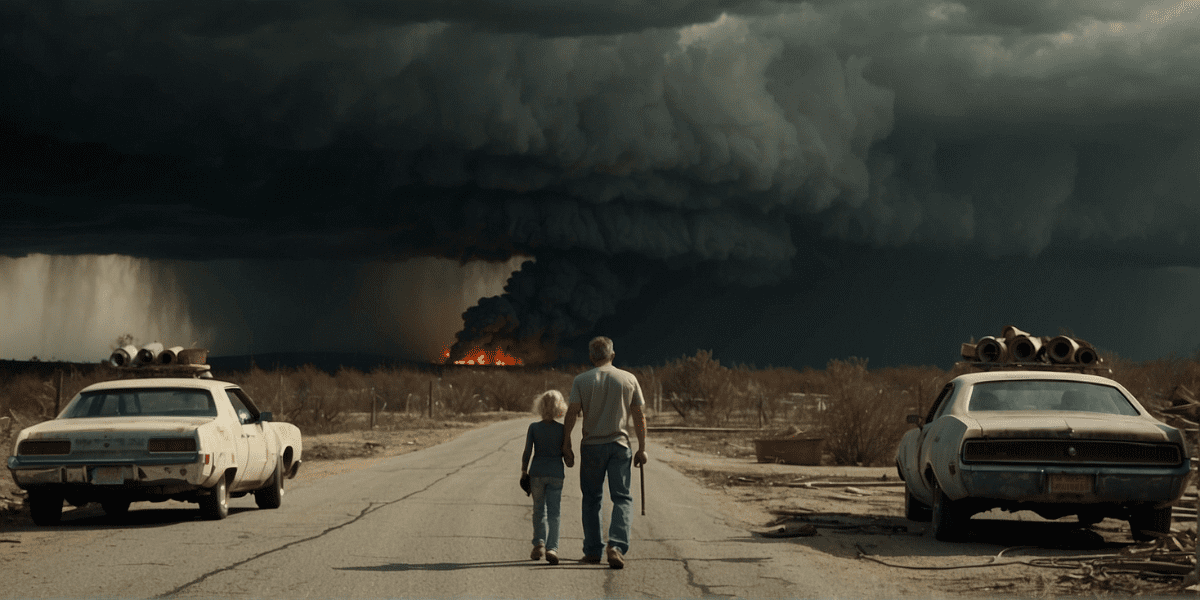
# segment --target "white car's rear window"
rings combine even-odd
[[[132,388],[130,389],[114,389],[81,393],[64,411],[63,418],[139,416],[215,417],[217,413],[215,402],[206,390],[175,388]]]
[[[970,411],[1019,411],[1034,410],[1086,412],[1122,415],[1138,415],[1138,411],[1116,387],[1082,382],[1054,380],[1014,380],[978,383],[973,386],[968,407]]]

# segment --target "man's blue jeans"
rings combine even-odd
[[[616,442],[591,445],[585,444],[580,446],[580,485],[582,496],[582,523],[584,535],[583,550],[585,556],[603,557],[605,544],[601,536],[603,485],[607,476],[610,496],[613,504],[608,535],[608,544],[617,548],[624,554],[628,552],[629,544],[630,513],[633,502],[630,490],[632,454],[631,449]]]
[[[530,478],[533,503],[532,519],[533,523],[533,546],[544,545],[547,550],[558,550],[560,524],[560,507],[564,478],[556,477],[534,476]]]

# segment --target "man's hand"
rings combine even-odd
[[[633,423],[639,449],[635,454],[633,463],[635,467],[641,467],[649,460],[644,450],[646,443],[646,432],[647,428],[645,415],[641,404],[635,404],[631,406],[631,415],[633,418]]]
[[[568,410],[564,418],[564,434],[562,446],[562,453],[565,466],[569,468],[573,467],[575,456],[572,449],[572,432],[574,428],[577,416],[581,412],[582,406],[578,402],[569,404]]]
[[[564,463],[567,468],[572,468],[574,465],[575,459],[573,451],[569,442],[565,442],[562,447],[562,452]]]

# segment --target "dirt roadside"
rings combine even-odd
[[[903,486],[892,467],[803,466],[757,462],[749,435],[651,431],[651,461],[664,463],[698,481],[722,509],[729,523],[752,533],[764,543],[780,545],[780,555],[818,562],[842,577],[865,573],[900,582],[900,587],[941,597],[1037,597],[1115,595],[1193,596],[1197,592],[1182,589],[1180,576],[1155,576],[1097,568],[1097,564],[1124,554],[1132,560],[1146,560],[1146,545],[1134,545],[1124,521],[1106,520],[1089,529],[1072,522],[1047,522],[1031,514],[990,513],[975,517],[970,542],[946,543],[933,540],[927,525],[903,518]],[[438,422],[401,430],[372,430],[305,437],[305,465],[299,477],[316,478],[360,467],[365,462],[412,452],[445,442],[469,430],[514,415],[510,413],[463,421]],[[30,525],[23,503],[24,493],[16,488],[7,469],[0,469],[0,539],[5,528]],[[1194,530],[1195,518],[1175,521],[1176,532]]]
[[[653,457],[701,482],[724,509],[732,524],[749,530],[766,543],[804,546],[804,556],[822,560],[841,576],[867,572],[897,582],[900,589],[928,590],[932,597],[1055,597],[1116,595],[1195,596],[1198,588],[1183,589],[1181,574],[1161,575],[1146,573],[1144,566],[1152,562],[1194,566],[1196,516],[1183,510],[1176,515],[1171,538],[1145,544],[1134,543],[1126,521],[1107,519],[1087,529],[1070,518],[1050,522],[1032,513],[993,511],[974,517],[967,542],[950,543],[934,540],[929,525],[904,518],[904,487],[894,467],[835,467],[758,463],[750,435],[670,432],[653,436],[659,449]]]

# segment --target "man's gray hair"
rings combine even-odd
[[[613,342],[610,338],[603,336],[597,336],[590,341],[589,346],[589,356],[592,361],[598,361],[611,360],[615,355],[613,347]]]

